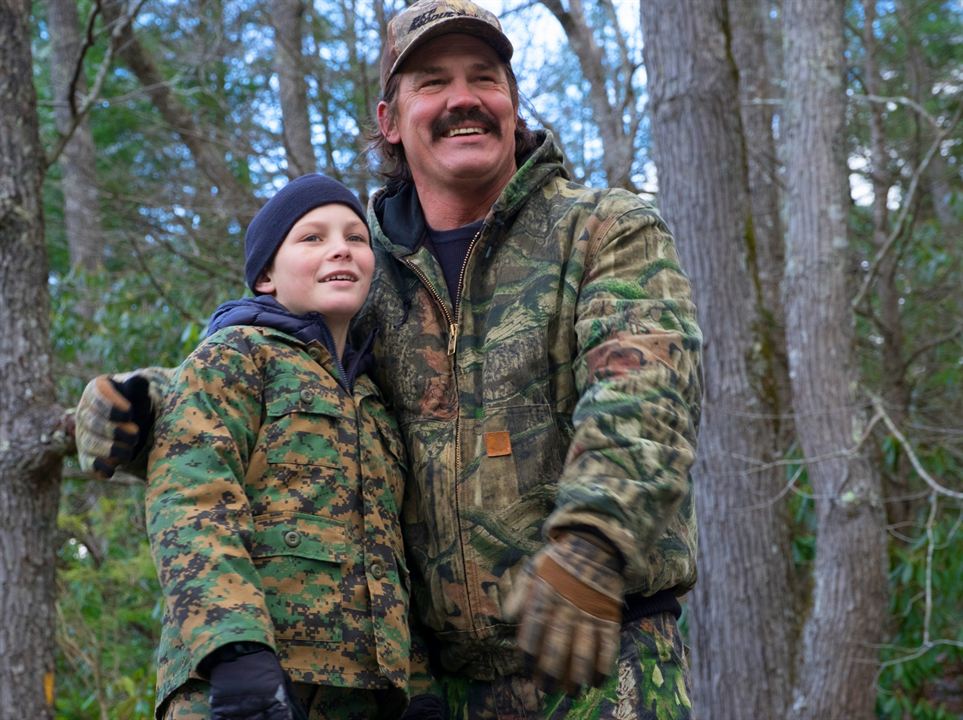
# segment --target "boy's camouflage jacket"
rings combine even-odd
[[[375,377],[400,421],[411,468],[402,523],[415,577],[415,609],[440,640],[443,664],[481,679],[519,670],[513,627],[502,619],[502,605],[514,576],[551,528],[590,525],[612,541],[626,558],[627,590],[648,595],[669,588],[681,595],[694,584],[696,536],[689,471],[693,461],[701,396],[700,337],[687,279],[680,267],[673,241],[656,210],[625,190],[592,190],[567,181],[556,146],[548,135],[499,197],[469,249],[459,302],[451,303],[440,267],[423,243],[424,220],[410,184],[396,192],[380,191],[372,199],[368,215],[379,260],[375,280],[359,326],[362,332],[378,327]]]
[[[403,450],[394,419],[386,413],[374,384],[364,375],[356,379],[353,395],[336,381],[332,355],[319,343],[305,344],[275,329],[230,326],[209,337],[175,372],[150,456],[146,507],[152,551],[166,600],[158,662],[158,705],[195,672],[199,662],[214,649],[233,641],[256,641],[274,648],[294,681],[353,687],[408,686],[408,579],[398,518],[404,486]]]

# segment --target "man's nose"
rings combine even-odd
[[[457,78],[450,82],[449,87],[449,92],[447,100],[447,109],[450,111],[454,109],[461,109],[480,106],[480,102],[477,95],[471,85],[466,78]]]

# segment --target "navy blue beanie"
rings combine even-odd
[[[295,223],[307,213],[317,207],[332,203],[344,204],[354,211],[367,226],[364,210],[355,194],[339,182],[320,174],[305,174],[291,181],[280,190],[259,210],[248,227],[245,238],[245,279],[249,288],[256,292],[254,287],[260,275],[268,267],[276,252]]]

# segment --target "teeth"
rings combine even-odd
[[[348,275],[336,275],[324,279],[322,282],[328,282],[332,281],[341,280],[354,281],[355,277]]]
[[[483,134],[483,131],[479,128],[456,128],[449,131],[447,135],[449,137],[460,135],[479,134]]]

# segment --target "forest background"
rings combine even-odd
[[[630,188],[658,204],[672,229],[694,286],[706,339],[706,397],[695,483],[700,529],[700,579],[684,614],[698,718],[963,718],[963,400],[963,267],[960,118],[963,111],[963,8],[953,0],[586,0],[505,0],[499,11],[516,51],[523,117],[556,133],[577,181]],[[0,718],[150,718],[161,600],[143,529],[143,481],[121,474],[106,482],[89,480],[76,467],[63,414],[93,375],[151,365],[174,366],[201,340],[209,313],[219,302],[242,294],[242,231],[259,205],[285,178],[320,169],[367,195],[378,185],[364,152],[378,94],[377,60],[386,19],[400,4],[389,0],[135,0],[0,0],[0,399]]]

